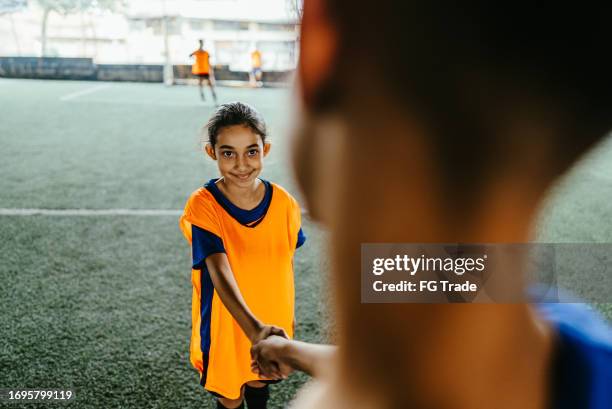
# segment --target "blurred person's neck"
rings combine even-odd
[[[340,340],[340,373],[335,380],[340,390],[353,397],[355,402],[376,397],[381,404],[379,408],[394,408],[407,407],[444,409],[505,408],[544,409],[550,406],[550,372],[553,347],[553,336],[550,329],[539,320],[527,305],[468,304],[464,305],[411,305],[375,307],[377,317],[364,317],[362,324],[364,334],[360,340]],[[380,321],[394,324],[386,328]],[[373,326],[374,319],[380,322]]]
[[[448,221],[434,187],[432,157],[416,124],[393,116],[392,112],[382,112],[384,121],[374,121],[366,115],[350,114],[355,121],[345,127],[344,135],[334,135],[334,152],[318,157],[317,166],[321,175],[335,175],[330,182],[315,181],[327,202],[321,206],[332,231],[332,255],[336,273],[334,299],[337,304],[341,358],[337,386],[356,402],[377,396],[382,407],[455,408],[508,408],[543,409],[549,404],[549,371],[552,348],[552,331],[538,318],[528,304],[488,305],[430,304],[361,304],[360,298],[360,244],[376,242],[389,243],[460,242],[465,243],[528,242],[531,223],[542,191],[541,184],[535,185],[521,173],[515,180],[511,173],[488,190],[476,216],[459,230],[441,221]],[[516,275],[505,277],[510,285],[522,272],[516,270]],[[326,150],[323,143],[312,148]]]

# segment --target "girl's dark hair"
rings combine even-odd
[[[267,133],[266,126],[262,116],[250,105],[240,102],[232,102],[230,103],[222,104],[208,121],[205,127],[208,134],[208,142],[214,147],[216,143],[219,132],[225,127],[237,125],[242,125],[247,126],[254,132],[260,136],[264,143]]]

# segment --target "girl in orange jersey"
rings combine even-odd
[[[271,379],[263,379],[251,371],[250,347],[271,334],[293,338],[294,304],[293,258],[295,250],[304,243],[305,237],[301,229],[301,213],[297,201],[281,187],[258,177],[263,167],[263,158],[270,152],[270,145],[266,140],[266,129],[264,121],[256,110],[245,104],[236,102],[222,105],[209,120],[207,127],[209,140],[205,148],[206,153],[217,162],[221,177],[210,181],[193,193],[188,200],[180,220],[181,230],[192,246],[193,265],[192,328],[190,359],[201,375],[201,385],[219,398],[217,404],[219,408],[242,408],[246,399],[249,409],[265,408],[269,395],[267,384],[283,378],[279,370],[273,373]]]

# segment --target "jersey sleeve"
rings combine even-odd
[[[307,238],[303,231],[303,230],[300,225],[300,228],[298,232],[297,240],[296,249],[301,247],[305,242]]]
[[[187,202],[183,213],[179,219],[179,226],[183,234],[187,241],[192,242],[192,226],[194,225],[220,238],[223,237],[222,231],[217,214],[208,197],[199,189],[191,195]]]
[[[205,265],[205,259],[210,255],[216,253],[226,253],[222,239],[218,236],[193,224],[192,227],[192,263],[193,261],[192,268],[200,271]]]
[[[300,207],[298,203],[293,197],[289,195],[289,230],[290,238],[293,244],[293,248],[296,249],[300,247],[305,243],[306,237],[301,227],[301,211]]]

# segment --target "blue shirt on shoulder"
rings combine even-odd
[[[546,303],[548,304],[538,304],[538,308],[543,317],[552,324],[557,333],[557,343],[552,372],[552,393],[553,397],[552,408],[557,409],[612,409],[612,331],[607,323],[594,311],[584,304]]]

